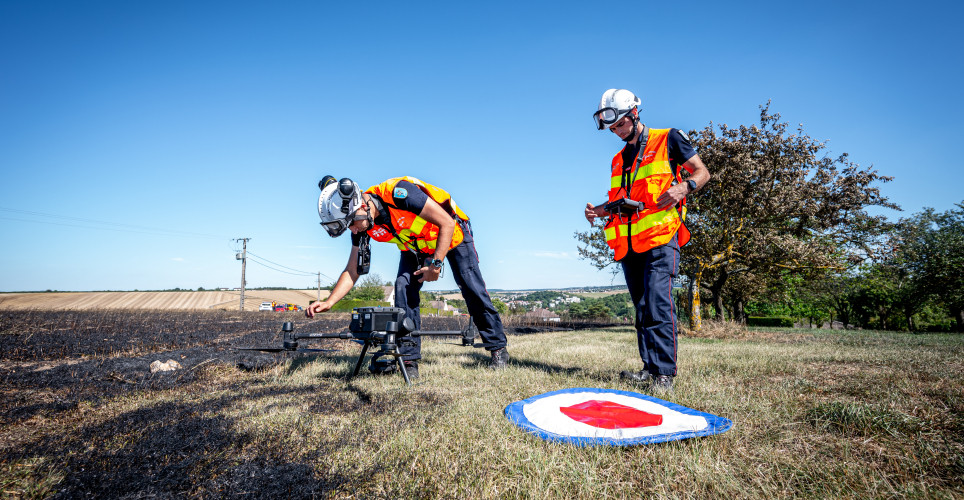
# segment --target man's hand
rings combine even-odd
[[[313,318],[314,315],[330,310],[333,304],[330,304],[326,301],[315,301],[305,309],[305,313],[308,318]]]
[[[603,217],[606,215],[605,208],[602,204],[598,207],[594,207],[591,203],[587,203],[585,210],[585,216],[587,220],[591,223],[593,223],[594,219],[598,217]]]
[[[420,275],[419,282],[433,281],[437,281],[441,273],[441,268],[436,268],[433,266],[425,266],[414,272],[415,277]]]
[[[685,183],[681,183],[671,187],[662,193],[656,201],[657,205],[657,209],[662,210],[675,205],[685,198],[689,191],[689,186]]]

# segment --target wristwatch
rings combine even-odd
[[[697,187],[698,187],[696,182],[694,180],[690,179],[686,181],[686,185],[687,184],[689,189],[689,193],[696,191]]]
[[[444,265],[444,261],[440,259],[434,259],[434,258],[427,262],[434,268],[438,270],[442,269]]]

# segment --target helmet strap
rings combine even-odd
[[[638,127],[639,123],[639,117],[634,113],[629,114],[632,118],[633,124],[633,129],[632,127],[633,132],[623,139],[625,143],[629,143],[635,138],[639,135],[639,131]]]
[[[384,208],[375,197],[370,196],[366,201],[363,193],[363,200],[365,200],[365,207],[366,213],[368,217],[369,227],[372,228],[374,227],[374,219],[371,213],[371,209],[373,208],[380,213],[383,213]]]

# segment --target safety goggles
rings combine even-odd
[[[348,221],[343,219],[339,219],[329,222],[325,222],[321,223],[327,232],[331,237],[335,237],[339,236],[345,232],[349,225]]]
[[[343,219],[339,219],[329,222],[323,222],[321,223],[331,237],[337,237],[344,233],[355,220],[364,220],[368,218],[368,216],[363,214],[357,214],[352,217],[347,217]]]
[[[626,114],[632,111],[632,109],[619,110],[619,109],[611,107],[607,107],[599,110],[593,114],[593,119],[597,126],[597,130],[602,130],[607,126],[613,124]]]

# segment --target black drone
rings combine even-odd
[[[407,384],[412,385],[397,345],[413,342],[413,337],[461,335],[461,346],[472,347],[487,347],[492,344],[474,342],[478,330],[470,319],[466,328],[460,331],[416,331],[414,320],[405,316],[404,309],[392,307],[362,307],[353,309],[349,332],[335,333],[293,333],[293,322],[284,322],[282,326],[283,338],[281,347],[253,347],[240,349],[270,352],[294,351],[299,352],[326,352],[332,349],[311,349],[299,347],[299,340],[332,339],[345,339],[364,345],[354,369],[349,378],[358,375],[366,355],[370,349],[377,346],[379,350],[372,353],[373,358],[384,355],[392,357]]]

